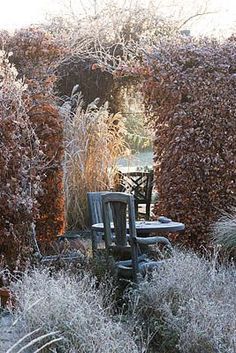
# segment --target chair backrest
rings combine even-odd
[[[124,173],[120,172],[119,175],[120,184],[119,187],[119,191],[124,192],[130,193],[134,195],[135,207],[135,211],[136,217],[137,219],[139,215],[139,211],[138,206],[141,204],[146,205],[145,216],[146,220],[150,219],[151,199],[152,195],[153,183],[153,171],[147,172],[128,172]]]
[[[135,216],[134,199],[133,195],[119,192],[114,192],[108,194],[102,195],[103,217],[105,240],[106,249],[110,250],[112,243],[112,236],[115,237],[115,246],[121,250],[128,247],[127,238],[127,214],[128,212],[129,235],[129,242],[131,246],[131,252],[133,271],[133,276],[135,281],[137,276],[138,270],[138,257],[136,244],[136,237]],[[112,227],[111,222],[113,222],[114,228]]]
[[[121,182],[120,191],[124,192],[128,192],[134,195],[135,201],[136,203],[141,204],[145,204],[151,201],[152,190],[153,186],[153,171],[148,171],[150,172],[132,172],[122,173],[121,176]]]
[[[104,191],[100,191],[102,192],[89,192],[87,193],[88,205],[90,221],[90,225],[103,222],[102,211],[102,195],[109,193],[110,192]]]

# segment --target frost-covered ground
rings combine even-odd
[[[126,170],[128,169],[129,171],[137,170],[137,168],[152,167],[153,163],[153,152],[151,151],[146,151],[144,152],[139,152],[129,157],[131,158],[124,158],[119,160],[118,163],[118,167],[120,167],[121,171]]]
[[[7,348],[8,350],[12,345],[14,341],[14,336],[12,330],[13,316],[8,313],[0,313],[0,352],[3,353],[7,352]]]
[[[175,250],[173,257],[165,261],[162,267],[150,278],[141,282],[138,288],[131,287],[123,296],[127,308],[118,315],[114,308],[112,287],[108,285],[109,281],[99,287],[93,274],[79,275],[69,275],[68,272],[53,273],[45,269],[39,269],[26,273],[21,280],[12,284],[17,306],[11,316],[3,316],[1,320],[0,353],[6,353],[8,348],[23,337],[27,337],[10,353],[16,353],[22,349],[24,345],[32,343],[33,352],[39,352],[42,345],[47,344],[57,352],[64,353],[154,353],[236,353],[236,319],[235,315],[236,309],[235,295],[236,291],[236,273],[234,264],[226,266],[219,265],[215,258],[209,259],[198,256],[192,252]],[[11,328],[11,319],[16,322]],[[54,350],[45,350],[43,352],[49,353]],[[119,302],[123,299],[120,295]],[[28,352],[25,348],[22,352]]]

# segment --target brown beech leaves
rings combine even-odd
[[[186,224],[185,234],[179,235],[179,240],[186,244],[197,247],[204,245],[209,242],[210,225],[217,217],[221,209],[226,209],[235,204],[236,178],[236,67],[236,43],[235,38],[231,38],[223,43],[219,43],[213,40],[197,40],[179,36],[155,44],[151,54],[144,58],[144,64],[151,68],[151,74],[143,76],[143,92],[147,105],[155,111],[153,119],[155,130],[154,152],[155,156],[155,182],[160,195],[160,202],[156,203],[155,211],[156,215],[163,214]]]

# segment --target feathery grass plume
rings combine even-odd
[[[213,238],[215,243],[220,245],[224,248],[223,249],[231,251],[231,250],[236,249],[236,207],[231,207],[231,210],[228,212],[224,211],[219,219],[214,223],[212,228],[213,234]]]
[[[113,319],[104,303],[109,301],[105,298],[110,295],[110,291],[103,287],[102,290],[96,288],[96,283],[95,279],[87,275],[82,278],[75,276],[70,276],[65,272],[58,273],[57,275],[52,275],[49,270],[42,270],[37,269],[30,273],[26,273],[21,280],[11,285],[15,296],[17,305],[13,314],[16,320],[12,328],[15,334],[15,340],[27,346],[33,342],[34,351],[38,352],[40,347],[44,346],[43,352],[47,353],[51,351],[49,348],[53,348],[63,353],[73,352],[90,353],[138,353],[138,349],[131,332],[128,327],[117,318]],[[40,331],[35,333],[32,338],[31,333],[40,327]],[[51,342],[52,346],[45,345]],[[58,342],[59,337],[64,337]],[[46,339],[46,342],[43,339],[44,334]],[[20,342],[19,338],[23,338]]]
[[[65,139],[65,148],[64,181],[66,204],[66,215],[68,228],[85,228],[88,224],[87,192],[94,191],[111,190],[113,183],[113,179],[116,168],[115,169],[117,158],[124,153],[125,149],[124,137],[125,133],[123,118],[121,114],[109,114],[108,107],[108,102],[96,110],[91,104],[84,110],[82,101],[80,97],[77,109],[73,117],[68,117],[65,121],[64,129]]]
[[[236,322],[235,314],[236,310],[236,303],[235,299],[236,287],[236,272],[234,266],[216,266],[215,259],[207,261],[204,257],[200,258],[195,253],[187,252],[177,251],[174,257],[165,261],[165,263],[158,271],[153,274],[153,278],[149,281],[144,281],[136,291],[131,298],[134,304],[133,311],[143,328],[148,331],[153,338],[151,343],[152,347],[158,347],[158,352],[162,353],[166,352],[171,353],[197,353],[201,352],[208,353],[234,353],[236,345],[236,336],[235,332]]]

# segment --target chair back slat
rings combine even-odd
[[[127,228],[126,224],[127,204],[123,202],[113,202],[112,204],[111,202],[112,217],[114,225],[114,229],[115,241],[116,245],[121,246],[126,246],[127,244],[127,239],[126,235],[127,233],[126,228]]]

